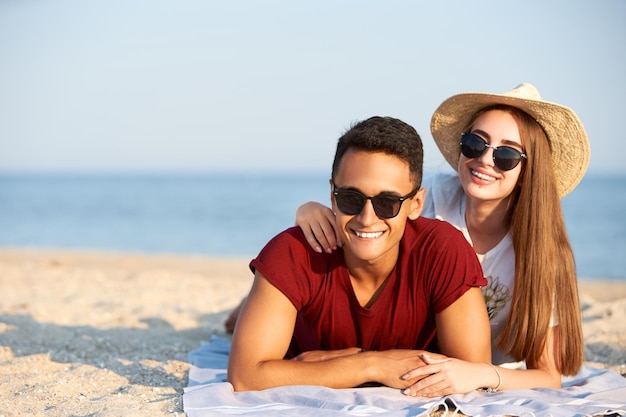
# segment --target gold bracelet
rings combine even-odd
[[[494,388],[483,388],[479,389],[479,391],[488,392],[490,393],[497,392],[500,387],[501,387],[502,383],[503,382],[502,377],[496,366],[490,363],[486,363],[491,366],[496,373],[498,377],[498,383],[496,387]]]

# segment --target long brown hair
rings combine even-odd
[[[525,360],[529,368],[536,368],[546,345],[553,306],[556,306],[560,336],[554,339],[554,347],[556,366],[564,376],[578,373],[584,359],[584,346],[574,257],[568,238],[559,197],[557,192],[555,174],[552,163],[550,146],[544,130],[530,115],[514,107],[498,105],[481,110],[472,120],[471,124],[484,112],[495,109],[506,111],[516,120],[527,158],[523,162],[517,185],[511,196],[506,220],[511,231],[515,256],[515,277],[511,311],[504,329],[497,339],[497,346],[516,360]]]

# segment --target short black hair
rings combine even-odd
[[[408,163],[412,180],[416,189],[421,187],[423,162],[423,148],[420,136],[412,126],[398,119],[387,117],[375,116],[355,124],[339,138],[332,168],[332,177],[333,181],[340,162],[347,150],[352,148],[356,150],[370,152],[379,152],[395,156]]]

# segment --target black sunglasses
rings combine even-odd
[[[502,146],[498,147],[490,145],[481,137],[476,134],[469,132],[465,132],[460,135],[462,136],[460,144],[462,154],[468,158],[478,158],[489,148],[493,148],[493,160],[496,167],[504,171],[512,170],[518,165],[521,160],[527,158],[526,154],[510,146]]]
[[[367,196],[356,190],[344,189],[339,189],[333,182],[333,194],[339,210],[346,215],[358,215],[363,209],[367,200],[371,200],[375,212],[378,217],[386,219],[393,218],[397,216],[404,201],[415,196],[420,187],[417,188],[405,196],[400,196],[382,193],[372,197]]]

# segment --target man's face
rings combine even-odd
[[[412,198],[404,201],[397,216],[387,219],[379,217],[375,212],[371,200],[367,200],[360,214],[350,215],[341,212],[332,193],[331,198],[336,217],[337,230],[342,234],[343,247],[348,265],[357,265],[387,263],[395,265],[398,254],[399,243],[403,235],[407,218],[413,219],[418,217],[423,204],[424,190],[422,189]],[[367,196],[376,196],[382,193],[403,196],[413,192],[414,186],[410,179],[410,171],[408,163],[397,157],[378,152],[367,152],[349,149],[342,158],[336,172],[334,182],[338,190],[355,190]]]

